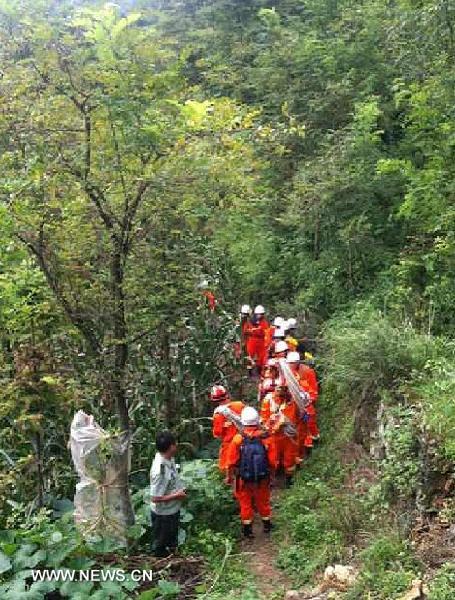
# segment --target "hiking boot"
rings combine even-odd
[[[263,520],[263,528],[265,533],[270,533],[273,528],[273,525],[271,521],[269,520]]]
[[[293,476],[291,475],[286,475],[285,478],[285,486],[287,489],[291,487],[293,483]]]
[[[242,529],[243,532],[243,536],[247,539],[253,539],[254,537],[252,526],[252,524],[250,523],[248,524],[243,524]]]

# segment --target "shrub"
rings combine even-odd
[[[455,461],[455,404],[453,400],[455,393],[455,360],[442,358],[431,364],[432,371],[431,376],[414,388],[424,411],[424,421],[432,434],[438,441],[440,452],[450,461]]]
[[[75,595],[82,600],[90,598],[129,598],[129,592],[139,586],[127,574],[124,582],[110,581],[96,583],[63,581],[31,582],[31,569],[66,569],[83,570],[92,568],[101,561],[99,554],[103,551],[110,552],[116,548],[112,545],[108,547],[105,543],[97,544],[87,544],[81,538],[74,525],[73,515],[69,512],[55,521],[51,520],[49,512],[44,510],[33,517],[28,524],[18,529],[0,532],[0,596],[6,600],[16,600],[21,597],[32,598],[38,600],[46,598],[49,593],[57,592],[64,597],[71,597]],[[111,564],[109,568],[115,568]]]
[[[181,474],[187,487],[188,499],[185,504],[185,510],[193,515],[190,531],[206,529],[208,524],[210,529],[216,532],[232,531],[235,535],[237,531],[235,525],[237,521],[237,506],[232,494],[232,489],[223,482],[215,461],[198,459],[187,463],[182,466]]]
[[[392,534],[392,535],[375,538],[365,550],[361,552],[359,557],[362,562],[361,572],[355,585],[347,594],[346,600],[363,600],[366,596],[379,600],[392,600],[400,596],[410,585],[416,575],[417,565],[410,552],[407,544]]]
[[[415,496],[420,468],[419,459],[419,444],[418,439],[419,431],[416,424],[416,412],[410,408],[397,406],[389,408],[389,417],[384,436],[387,448],[385,457],[381,462],[381,486],[386,499],[409,498]]]
[[[447,351],[446,342],[438,338],[433,338],[417,333],[410,324],[397,326],[387,317],[368,305],[362,305],[352,314],[347,314],[330,320],[324,330],[326,349],[324,362],[326,373],[325,386],[346,397],[358,396],[364,390],[398,389],[400,384],[421,374],[432,361]]]
[[[439,570],[429,584],[430,592],[427,600],[452,600],[454,596],[455,584],[455,563],[447,563]]]

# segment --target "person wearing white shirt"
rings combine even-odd
[[[186,497],[186,490],[177,470],[174,459],[177,449],[177,443],[174,435],[168,431],[157,433],[156,444],[157,451],[150,472],[151,519],[154,538],[154,554],[159,557],[167,556],[175,552],[177,547],[179,522],[181,503]]]

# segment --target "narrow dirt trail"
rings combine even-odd
[[[244,540],[241,545],[241,550],[245,557],[245,561],[248,565],[248,569],[253,575],[261,600],[280,599],[284,598],[286,590],[292,589],[292,584],[284,572],[276,566],[277,553],[278,547],[273,535],[263,533],[261,520],[257,518],[254,524],[253,528],[255,536],[253,540]],[[272,501],[275,507],[282,491],[280,488],[273,491]]]
[[[279,600],[284,599],[286,590],[292,589],[292,583],[283,571],[276,566],[278,546],[273,534],[264,534],[260,518],[257,516],[253,525],[254,540],[242,540],[241,545],[241,551],[248,569],[253,576],[261,600]],[[259,380],[255,378],[243,379],[241,387],[242,392],[241,397],[250,400],[251,404],[256,405],[254,401],[257,397],[257,388]],[[283,487],[277,487],[272,490],[272,503],[275,513]]]

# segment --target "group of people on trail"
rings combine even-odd
[[[271,489],[279,473],[284,473],[285,487],[291,487],[295,470],[300,467],[319,437],[316,409],[319,390],[312,355],[306,351],[306,340],[296,338],[297,320],[278,317],[270,324],[266,319],[264,307],[258,304],[252,313],[248,305],[242,305],[240,317],[241,342],[240,348],[246,358],[250,377],[257,376],[257,407],[247,405],[241,400],[233,400],[224,385],[214,385],[210,392],[210,401],[215,405],[212,424],[212,435],[221,441],[218,464],[226,484],[232,486],[234,495],[239,504],[243,533],[246,538],[253,538],[253,522],[256,511],[262,519],[264,532],[268,533],[272,530],[271,513]],[[158,434],[156,442],[157,452],[150,472],[152,521],[156,556],[164,556],[176,550],[180,507],[186,496],[185,486],[177,471],[174,458],[177,448],[176,439],[172,433],[165,431]]]
[[[248,361],[248,369],[251,375],[255,374],[261,374],[266,365],[267,361],[275,351],[274,345],[279,342],[286,342],[286,346],[282,343],[278,355],[282,354],[290,350],[305,354],[306,348],[305,339],[296,339],[297,320],[293,318],[285,319],[277,315],[272,324],[267,321],[264,307],[260,305],[256,306],[253,312],[248,304],[241,306],[240,317],[240,331],[241,339],[240,346]]]
[[[214,385],[209,398],[216,406],[213,417],[213,435],[221,441],[219,456],[219,468],[223,472],[226,484],[233,484],[234,494],[239,503],[244,535],[249,538],[253,536],[252,525],[255,509],[261,516],[265,533],[271,530],[270,490],[278,473],[284,471],[286,487],[291,486],[295,469],[300,466],[320,436],[317,421],[316,406],[319,390],[312,355],[305,351],[305,345],[295,337],[297,321],[292,319],[275,318],[271,326],[266,319],[263,306],[257,306],[252,316],[248,304],[241,308],[241,331],[243,346],[248,358],[250,371],[258,374],[258,407],[248,406],[240,400],[233,400],[224,386]]]

